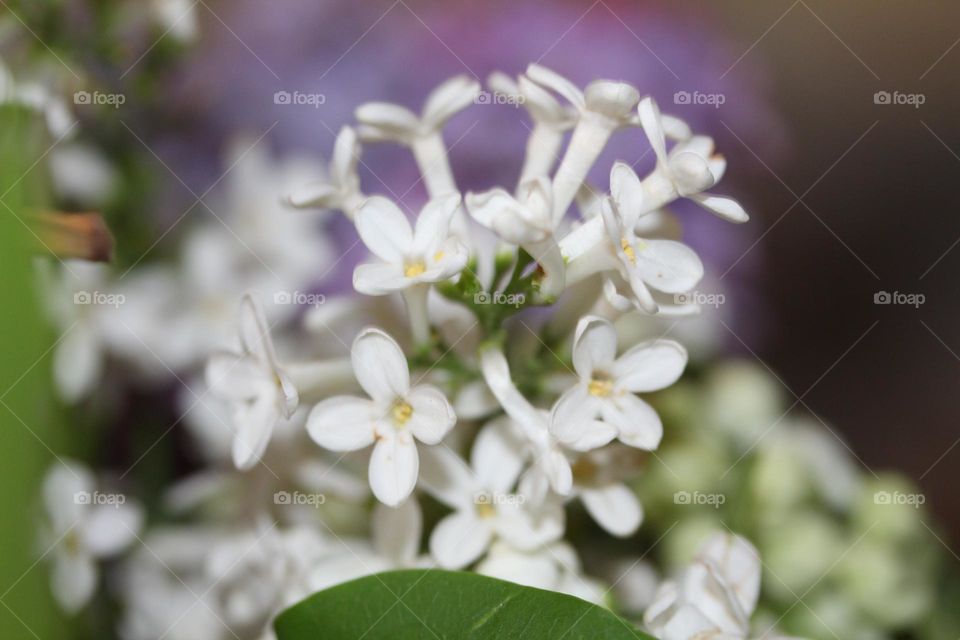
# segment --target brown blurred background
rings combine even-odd
[[[764,233],[752,251],[761,252],[766,266],[756,276],[774,318],[764,344],[750,345],[807,407],[846,437],[867,467],[897,467],[919,480],[931,503],[952,531],[954,543],[960,538],[960,495],[956,491],[960,456],[960,388],[960,287],[956,275],[960,262],[960,135],[958,73],[960,62],[960,3],[944,1],[925,2],[792,0],[768,2],[734,1],[719,4],[714,8],[726,31],[742,45],[743,59],[760,58],[772,69],[773,96],[791,137],[790,152],[775,166],[761,156],[751,157],[760,169],[751,192],[753,220]],[[876,291],[924,294],[922,306],[873,304]],[[923,95],[922,106],[874,104],[877,91]],[[717,133],[726,148],[740,143],[730,134]],[[702,11],[702,1],[680,5]]]

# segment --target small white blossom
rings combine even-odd
[[[661,585],[653,602],[644,614],[644,621],[650,631],[663,640],[746,640],[750,635],[750,618],[756,606],[759,595],[761,572],[760,557],[755,547],[742,537],[731,534],[717,533],[710,537],[701,547],[695,559],[678,579],[665,582]],[[763,638],[775,638],[765,634]]]
[[[329,163],[327,179],[309,184],[292,192],[289,197],[290,203],[299,208],[316,207],[341,210],[345,215],[352,218],[356,209],[363,203],[364,197],[360,189],[360,181],[357,169],[361,151],[361,145],[355,130],[351,127],[345,125],[337,136],[331,161]]]
[[[427,444],[438,444],[456,422],[456,415],[443,393],[431,385],[411,386],[408,365],[402,350],[392,338],[378,329],[370,328],[363,331],[354,341],[351,353],[354,371],[358,381],[370,399],[348,396],[333,397],[316,405],[308,417],[307,430],[317,444],[333,451],[354,451],[374,445],[369,467],[369,481],[374,494],[381,502],[391,506],[397,506],[410,495],[418,477],[419,459],[415,439]]]
[[[596,316],[586,316],[578,323],[573,344],[573,366],[580,379],[566,394],[576,405],[589,407],[589,411],[616,428],[620,442],[642,449],[651,450],[658,448],[663,432],[662,423],[655,410],[635,394],[664,389],[679,380],[689,358],[683,346],[673,340],[661,339],[636,345],[617,357],[617,333],[611,322]]]
[[[127,502],[122,494],[100,494],[90,471],[78,464],[70,462],[56,465],[48,473],[43,484],[43,499],[50,528],[47,534],[49,544],[54,545],[48,554],[52,560],[52,591],[59,605],[68,613],[75,613],[86,605],[95,592],[98,576],[97,561],[114,556],[124,550],[135,540],[143,522],[143,513],[139,506]]]
[[[234,434],[232,457],[235,467],[248,470],[260,460],[278,423],[290,419],[299,403],[299,394],[293,381],[278,364],[272,340],[261,306],[249,293],[242,299],[239,326],[241,349],[240,353],[222,352],[212,355],[207,364],[206,379],[211,392],[229,402],[233,413]]]
[[[381,261],[358,265],[352,275],[355,290],[368,295],[382,295],[403,291],[416,341],[423,343],[428,338],[427,297],[429,285],[449,279],[464,269],[469,258],[468,248],[457,238],[449,235],[450,222],[460,203],[460,194],[448,194],[428,202],[421,211],[414,228],[396,205],[387,198],[376,196],[369,198],[357,212],[355,220],[357,231],[367,247]]]
[[[524,495],[510,493],[523,466],[522,443],[513,438],[502,423],[493,422],[481,431],[472,447],[470,467],[448,447],[435,447],[423,453],[422,482],[425,488],[439,500],[455,511],[438,523],[430,538],[430,550],[442,567],[452,569],[462,568],[472,563],[484,553],[495,538],[505,539],[515,548],[529,550],[561,538],[564,527],[564,514],[560,503],[548,502],[535,506],[527,503]]]
[[[667,153],[663,118],[655,101],[648,97],[641,101],[638,108],[639,120],[657,157],[657,169],[643,181],[644,206],[648,210],[657,209],[680,197],[688,198],[722,218],[734,222],[740,223],[748,221],[748,215],[739,203],[730,198],[705,192],[722,179],[726,164],[722,156],[714,155],[713,140],[705,136],[694,136],[677,144]]]

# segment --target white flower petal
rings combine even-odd
[[[453,409],[449,402],[441,390],[430,385],[419,385],[411,390],[405,399],[414,410],[406,426],[414,435],[417,439],[429,445],[438,444],[454,425],[457,419]]]
[[[520,474],[524,463],[524,443],[512,430],[506,419],[493,420],[479,432],[473,444],[471,452],[471,464],[482,486],[496,493],[506,493],[512,488]]]
[[[549,483],[554,492],[563,496],[569,495],[572,489],[573,480],[572,477],[572,471],[569,462],[563,453],[559,448],[551,448],[545,452],[539,460],[539,464]]]
[[[211,393],[218,397],[230,400],[242,401],[251,399],[261,393],[265,385],[270,383],[264,370],[254,359],[246,355],[239,355],[227,352],[216,352],[209,357],[205,371],[205,379]]]
[[[644,194],[640,179],[630,166],[622,162],[616,162],[611,170],[610,177],[611,194],[615,201],[618,209],[625,217],[632,219],[644,212]]]
[[[734,592],[743,610],[748,614],[755,609],[759,594],[761,575],[761,562],[757,549],[743,537],[724,533],[717,533],[709,538],[701,547],[698,553],[698,558],[713,566],[725,585]]]
[[[568,102],[579,110],[585,109],[585,99],[583,94],[579,88],[571,82],[557,73],[549,69],[538,64],[532,64],[527,67],[526,76],[534,82],[546,88],[551,90],[565,98]]]
[[[703,265],[695,252],[684,244],[669,240],[651,240],[639,240],[634,246],[637,258],[635,268],[645,282],[655,289],[668,293],[682,293],[693,289],[703,277],[704,271]]]
[[[54,355],[53,372],[57,388],[65,401],[73,403],[88,395],[99,382],[103,368],[103,359],[100,340],[89,322],[79,321],[62,336]]]
[[[238,406],[234,412],[233,421],[236,429],[232,450],[232,458],[235,466],[242,471],[252,468],[260,460],[268,445],[276,424],[282,417],[273,397],[263,393],[251,403]]]
[[[396,566],[409,566],[413,564],[419,551],[422,532],[422,514],[418,501],[413,496],[396,507],[390,507],[378,502],[372,514],[372,529],[373,545],[377,551],[388,559]]]
[[[410,389],[409,371],[406,358],[396,341],[383,331],[375,328],[366,328],[355,338],[351,350],[351,357],[355,374],[360,385],[369,396],[384,406],[392,404],[396,399],[406,396]]]
[[[603,420],[616,428],[619,440],[627,445],[646,450],[653,450],[658,447],[663,435],[662,423],[656,411],[641,399],[628,392],[616,398],[615,402],[604,402],[602,412]]]
[[[616,388],[636,393],[655,391],[672,385],[680,378],[687,364],[688,356],[686,349],[680,344],[672,340],[662,339],[636,345],[622,354],[613,365],[611,374],[616,378]]]
[[[85,548],[96,558],[104,558],[112,556],[122,551],[136,540],[144,521],[144,513],[141,506],[124,502],[116,505],[98,505],[90,510],[82,524],[80,530]]]
[[[650,97],[646,97],[641,100],[638,107],[638,112],[641,125],[657,157],[658,164],[665,167],[667,162],[666,144],[660,111],[654,99]]]
[[[69,614],[76,613],[87,604],[95,591],[97,580],[97,570],[95,562],[90,556],[58,552],[54,555],[54,561],[51,578],[53,595],[63,610]]]
[[[672,156],[669,160],[669,171],[678,193],[683,196],[701,193],[715,184],[715,179],[707,159],[691,152],[683,152]]]
[[[375,404],[367,399],[345,396],[339,396],[324,400],[316,405],[310,412],[305,425],[309,435],[318,445],[333,451],[351,451],[365,448],[374,442],[375,421],[381,417]]]
[[[578,322],[573,343],[573,365],[578,375],[588,381],[596,370],[609,375],[613,375],[613,368],[617,347],[617,336],[613,325],[605,319],[598,316],[585,316]]]
[[[541,412],[532,406],[515,387],[510,376],[509,366],[502,352],[494,348],[487,348],[480,353],[480,367],[488,386],[505,411],[531,440],[536,440],[540,437],[540,433],[547,425]]]
[[[610,534],[619,537],[627,537],[636,532],[640,525],[643,517],[643,512],[639,500],[632,490],[622,483],[613,483],[606,486],[594,488],[585,488],[581,490],[581,498],[587,510],[595,521]]]
[[[422,112],[423,127],[433,130],[443,126],[447,120],[458,112],[473,104],[481,89],[479,82],[465,75],[459,75],[447,80],[432,91],[425,102]]]
[[[582,385],[577,385],[560,397],[551,409],[550,424],[550,432],[565,445],[577,451],[584,451],[598,448],[610,442],[617,434],[616,429],[612,426],[596,420],[597,409],[604,404],[593,400],[593,396],[583,393]]]
[[[564,532],[565,518],[562,506],[556,500],[546,502],[536,509],[517,501],[507,501],[497,507],[497,516],[494,526],[497,533],[502,539],[520,550],[532,550],[561,538]]]
[[[244,352],[253,355],[262,366],[272,369],[276,367],[276,357],[272,339],[269,332],[269,328],[262,305],[259,300],[249,293],[245,293],[241,301],[239,322],[240,328],[240,340]]]
[[[78,523],[88,508],[88,500],[80,499],[81,495],[89,496],[94,490],[96,485],[93,474],[85,467],[73,462],[65,462],[51,467],[44,478],[42,490],[45,510],[53,525],[54,534],[59,536]]]
[[[640,97],[638,90],[630,84],[607,80],[594,80],[587,85],[584,91],[585,105],[588,110],[601,114],[619,121],[626,121],[638,105]]]
[[[426,258],[432,256],[442,249],[448,238],[450,221],[460,205],[461,197],[459,193],[450,193],[430,200],[422,209],[416,222],[413,238],[412,251],[413,255]]]
[[[707,193],[701,193],[688,196],[689,198],[718,216],[731,222],[738,223],[742,223],[749,220],[749,216],[740,204],[734,199],[727,197],[714,195]]]
[[[417,134],[419,126],[419,120],[415,114],[406,108],[394,104],[381,102],[371,102],[359,106],[355,111],[355,117],[360,125],[360,133],[362,138],[374,141],[390,141],[405,142]]]
[[[406,277],[401,263],[383,262],[385,263],[369,263],[356,265],[353,275],[353,286],[357,292],[367,295],[384,295],[405,289],[412,285],[412,280]]]
[[[359,160],[360,146],[356,131],[351,126],[343,126],[337,136],[330,166],[332,177],[340,187],[349,184],[354,178],[357,164]]]
[[[336,206],[339,193],[338,187],[328,182],[322,181],[318,181],[293,190],[288,197],[289,201],[294,207],[303,208],[317,207],[332,208]]]
[[[409,434],[397,433],[381,437],[374,447],[370,461],[368,475],[372,491],[377,499],[390,506],[396,506],[409,497],[417,481],[419,465],[419,460],[416,446]]]
[[[441,567],[448,569],[461,569],[478,559],[487,549],[492,538],[492,530],[489,521],[480,518],[472,508],[454,512],[439,522],[434,529],[429,542],[430,551]]]
[[[465,463],[463,459],[447,447],[441,446],[424,447],[421,452],[420,469],[420,483],[434,498],[454,509],[465,510],[473,509],[475,496],[485,488],[473,470]]]
[[[401,264],[411,251],[413,246],[413,232],[409,222],[400,209],[390,200],[381,196],[370,196],[357,211],[354,220],[358,234],[369,250],[381,259],[387,262]]]

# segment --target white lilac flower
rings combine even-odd
[[[456,415],[443,393],[431,384],[411,386],[408,365],[402,350],[390,336],[378,329],[370,328],[363,331],[354,341],[351,353],[355,376],[369,398],[338,396],[325,400],[314,407],[308,417],[307,430],[317,444],[333,451],[354,451],[374,445],[369,467],[369,481],[374,494],[381,502],[391,506],[397,506],[411,494],[418,476],[419,458],[415,439],[427,444],[438,444],[456,422]]]
[[[575,404],[589,407],[590,412],[616,428],[620,442],[640,449],[653,450],[659,446],[663,433],[661,420],[653,408],[636,395],[664,389],[677,381],[685,368],[688,358],[684,347],[673,340],[661,339],[635,345],[617,357],[617,333],[612,323],[598,316],[586,316],[578,322],[573,343],[573,366],[580,380],[566,393]]]
[[[577,120],[577,113],[571,107],[563,105],[549,92],[524,75],[519,76],[516,81],[503,73],[495,72],[488,79],[488,85],[495,93],[503,95],[524,107],[532,118],[534,125],[527,140],[525,158],[518,184],[521,185],[529,180],[549,174],[553,167],[562,144],[565,132],[572,128]]]
[[[355,217],[356,228],[365,245],[381,261],[358,265],[352,275],[355,290],[368,295],[383,295],[403,291],[415,339],[419,344],[427,341],[429,334],[429,320],[427,316],[427,295],[431,284],[450,279],[464,269],[469,258],[469,251],[460,239],[449,235],[450,221],[460,204],[460,194],[450,193],[427,202],[413,227],[398,207],[389,199],[379,196],[370,197],[361,207]]]
[[[693,136],[680,142],[667,152],[663,118],[655,101],[648,97],[641,101],[638,108],[639,120],[657,157],[657,166],[655,171],[643,181],[643,193],[644,205],[648,210],[659,208],[680,197],[688,198],[722,218],[734,222],[742,223],[748,221],[748,216],[740,204],[731,198],[707,193],[723,176],[726,164],[722,156],[714,154],[714,146],[711,138],[704,136]]]
[[[644,621],[649,630],[662,640],[697,640],[714,638],[718,640],[746,640],[750,635],[750,618],[758,602],[761,573],[761,562],[757,550],[744,538],[732,534],[716,533],[703,544],[695,559],[676,580],[666,581],[661,585],[653,602],[644,614]],[[765,633],[764,638],[773,638]]]
[[[532,81],[563,96],[578,111],[578,120],[563,158],[554,176],[553,183],[554,200],[553,205],[553,215],[556,222],[562,218],[581,187],[590,169],[599,156],[611,135],[616,129],[630,123],[640,97],[636,88],[626,83],[604,80],[593,81],[582,91],[567,79],[554,72],[534,63],[528,67],[526,74]]]
[[[696,253],[684,244],[671,240],[644,238],[637,235],[638,225],[643,216],[641,206],[638,202],[639,181],[631,169],[623,163],[616,163],[611,172],[612,197],[604,199],[601,204],[601,215],[590,219],[563,239],[560,244],[561,251],[568,262],[567,277],[569,283],[575,283],[599,272],[606,275],[604,291],[612,305],[623,312],[635,307],[651,314],[659,312],[661,308],[651,289],[673,295],[685,293],[694,288],[704,275],[703,265]],[[616,278],[627,284],[630,290],[626,295],[618,291]]]
[[[442,129],[450,117],[474,103],[481,90],[480,83],[461,74],[446,81],[433,90],[427,98],[419,116],[406,108],[395,104],[379,102],[366,103],[356,109],[355,116],[359,124],[358,132],[362,140],[375,142],[390,141],[409,146],[419,168],[429,196],[435,198],[458,192],[447,155],[447,151],[442,135]],[[453,225],[456,235],[466,241],[468,231],[463,211],[457,210]]]
[[[49,526],[47,541],[52,547],[44,550],[53,563],[51,581],[53,594],[64,611],[72,614],[83,608],[95,593],[98,577],[97,561],[117,555],[135,541],[143,521],[143,513],[139,506],[128,502],[122,494],[99,493],[91,472],[77,463],[67,462],[53,467],[46,475],[43,485],[43,499]]]
[[[484,378],[492,392],[525,439],[533,462],[521,480],[520,492],[535,503],[544,501],[548,488],[562,496],[569,496],[573,488],[573,476],[568,454],[593,450],[608,444],[618,434],[615,426],[593,419],[591,407],[571,402],[569,397],[560,397],[549,412],[533,407],[512,383],[508,362],[500,350],[490,347],[480,353],[480,365]]]
[[[326,179],[308,184],[292,192],[289,196],[290,203],[299,208],[314,207],[339,210],[352,219],[356,209],[362,204],[365,198],[360,189],[360,182],[357,167],[360,158],[361,146],[356,132],[352,127],[344,126],[337,136]]]
[[[493,544],[487,557],[477,565],[476,570],[480,574],[532,587],[565,593],[602,606],[608,589],[600,582],[583,574],[581,564],[573,547],[565,542],[559,541],[544,545],[534,549],[524,550],[513,547],[504,541],[499,541]]]
[[[271,336],[261,306],[251,295],[245,295],[241,304],[239,327],[241,349],[240,353],[222,352],[211,355],[206,368],[206,380],[211,392],[229,402],[232,410],[235,432],[233,441],[232,458],[236,468],[249,469],[260,460],[278,423],[290,419],[299,403],[299,395],[293,380],[278,364]]]
[[[482,225],[495,232],[502,240],[520,246],[541,266],[545,274],[540,286],[540,293],[546,300],[553,300],[563,291],[565,280],[564,276],[565,266],[554,233],[556,224],[552,217],[552,188],[548,178],[542,176],[523,183],[518,187],[516,199],[500,187],[479,194],[467,193],[466,204],[471,216]]]
[[[481,557],[494,539],[506,540],[515,548],[530,550],[561,538],[564,527],[564,513],[560,504],[554,500],[535,506],[527,503],[524,495],[510,493],[523,467],[522,443],[512,437],[504,424],[495,422],[482,429],[472,447],[470,465],[447,447],[434,447],[424,452],[421,481],[425,489],[455,511],[437,524],[430,538],[430,550],[442,568],[461,569]]]

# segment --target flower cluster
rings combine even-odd
[[[127,303],[113,310],[85,307],[65,321],[88,328],[83,347],[100,344],[113,355],[148,352],[170,370],[190,370],[198,357],[205,359],[205,376],[191,376],[184,417],[209,467],[171,487],[164,506],[183,523],[149,530],[124,568],[125,637],[262,637],[278,611],[317,590],[359,576],[397,567],[463,568],[625,609],[598,573],[585,569],[567,531],[569,515],[583,511],[608,535],[626,539],[641,529],[645,510],[633,485],[647,456],[656,456],[666,429],[649,396],[677,383],[689,361],[684,345],[660,335],[635,336],[636,317],[696,315],[689,297],[705,274],[695,251],[679,241],[679,224],[666,207],[685,197],[725,220],[744,223],[748,217],[736,200],[710,192],[727,168],[711,141],[624,82],[597,80],[582,90],[555,72],[533,64],[517,79],[494,73],[489,88],[522,102],[533,124],[517,186],[462,194],[457,188],[443,137],[443,125],[475,101],[482,87],[464,76],[448,80],[429,95],[419,113],[388,103],[369,103],[356,109],[356,125],[342,128],[328,169],[302,164],[278,177],[254,154],[240,154],[232,243],[216,225],[193,234],[182,259],[183,273],[163,266],[139,271],[134,284],[104,283],[104,290],[127,292]],[[707,636],[748,638],[760,582],[755,548],[738,537],[719,537],[707,543],[693,567],[646,601],[648,630],[673,640]],[[321,297],[301,316],[285,292],[310,290],[310,280],[330,262],[331,249],[309,213],[282,210],[265,219],[255,206],[276,207],[262,192],[285,188],[287,206],[340,211],[371,255],[352,270],[355,295]],[[399,200],[365,193],[358,173],[364,144],[395,143],[410,148],[428,196],[419,212],[406,212]],[[654,167],[641,178],[627,160],[613,163],[606,191],[588,183],[587,176],[614,134],[634,135],[654,152]],[[71,399],[88,393],[102,367],[87,364],[81,376],[61,372]],[[62,603],[76,609],[90,593],[78,589]],[[320,178],[286,186],[307,167]],[[192,293],[188,304],[170,298],[177,286]],[[222,328],[225,308],[235,309],[232,331]],[[253,255],[269,274],[249,263]]]

